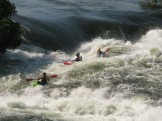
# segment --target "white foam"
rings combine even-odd
[[[84,43],[74,54],[79,51],[83,57],[83,62],[74,63],[72,66],[66,66],[61,63],[56,63],[56,61],[63,61],[71,57],[63,52],[53,52],[49,55],[45,57],[41,54],[24,52],[25,51],[16,50],[12,52],[8,51],[18,57],[29,58],[33,58],[37,61],[32,63],[34,64],[39,63],[40,65],[44,61],[53,61],[51,64],[42,69],[41,72],[47,72],[48,75],[53,74],[57,74],[58,78],[51,79],[51,86],[44,87],[40,86],[34,87],[30,86],[12,91],[13,86],[20,83],[22,81],[21,74],[17,74],[6,77],[1,77],[2,86],[7,85],[7,89],[3,88],[5,93],[1,93],[0,102],[0,106],[3,108],[31,111],[38,114],[59,113],[63,118],[67,119],[91,121],[153,121],[151,120],[160,121],[162,115],[161,106],[153,106],[147,102],[151,101],[146,95],[132,94],[132,90],[134,87],[131,83],[136,85],[145,79],[153,84],[161,80],[161,66],[161,62],[155,64],[155,61],[151,61],[153,57],[150,53],[150,48],[157,48],[162,51],[161,49],[162,43],[162,30],[151,30],[142,37],[137,43],[133,44],[130,42],[125,42],[121,40],[96,38],[91,42]],[[104,50],[111,48],[108,54],[109,56],[105,58],[100,58],[96,57],[96,51],[98,47]],[[113,88],[110,81],[121,83],[124,79],[129,82],[120,84]],[[36,77],[40,71],[30,74],[25,77]],[[77,87],[78,82],[83,85]],[[133,79],[138,82],[132,82],[129,84]],[[76,86],[73,90],[70,86]],[[41,61],[40,60],[41,58],[47,58]],[[155,58],[160,60],[160,56]],[[160,69],[156,69],[158,65]],[[26,84],[22,83],[22,87]],[[138,88],[146,88],[145,86]]]

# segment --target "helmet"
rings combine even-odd
[[[44,75],[46,75],[45,71],[43,74]]]
[[[80,54],[81,53],[77,52],[76,56],[79,56]]]
[[[99,48],[96,50],[100,51],[102,49]]]

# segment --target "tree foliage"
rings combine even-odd
[[[4,18],[8,18],[9,17],[15,13],[16,13],[15,8],[16,8],[14,4],[11,3],[7,0],[0,0],[0,19]]]
[[[14,49],[21,44],[21,27],[19,23],[10,18],[12,15],[16,13],[16,12],[15,8],[16,9],[15,5],[9,2],[9,0],[0,0],[0,53],[3,53],[7,50],[5,49]]]
[[[160,8],[161,10],[162,6],[162,0],[146,0],[146,3],[143,3],[142,6],[145,7],[149,8],[154,9]]]

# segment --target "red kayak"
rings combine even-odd
[[[73,60],[64,62],[64,65],[71,65],[76,61],[71,61]]]

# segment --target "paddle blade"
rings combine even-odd
[[[108,48],[104,51],[107,52],[111,49],[109,48]]]
[[[58,76],[56,75],[51,75],[50,78],[56,78]]]
[[[27,81],[32,81],[34,79],[29,78],[27,79],[25,80]]]

